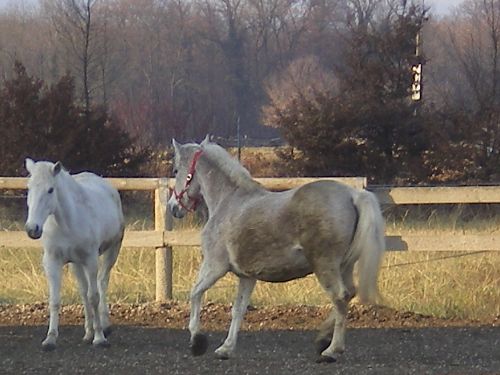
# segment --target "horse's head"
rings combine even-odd
[[[171,193],[168,203],[168,207],[174,217],[181,218],[188,212],[194,211],[198,203],[203,199],[201,193],[200,188],[199,179],[196,173],[196,167],[199,159],[203,152],[203,144],[206,140],[200,145],[191,143],[182,145],[177,142],[173,139],[174,152],[175,154],[174,159],[173,172],[176,179],[175,186]]]
[[[25,226],[25,230],[30,238],[36,239],[41,238],[43,226],[48,216],[55,212],[56,204],[55,192],[56,186],[56,179],[62,168],[61,162],[54,163],[48,162],[35,162],[28,158],[25,161],[26,168],[30,174],[28,185],[27,203],[28,209],[28,217]]]

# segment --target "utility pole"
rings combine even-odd
[[[415,62],[412,66],[411,70],[412,74],[412,78],[411,97],[413,101],[418,102],[422,100],[422,71],[421,52],[420,29],[416,35]]]
[[[237,131],[237,142],[238,158],[239,163],[241,160],[241,143],[240,124],[240,116],[238,116],[237,119],[236,123]]]
[[[421,106],[423,95],[423,69],[422,48],[421,31],[424,23],[427,19],[425,16],[425,5],[424,0],[421,0],[422,22],[416,34],[415,39],[415,60],[411,67],[412,80],[411,89],[411,99],[414,103],[414,114],[416,117],[419,107]]]

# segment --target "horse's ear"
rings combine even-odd
[[[53,176],[55,176],[60,173],[61,169],[62,169],[62,165],[60,161],[59,161],[55,163],[52,170]]]
[[[179,149],[181,145],[173,138],[172,139],[172,144],[174,148],[175,153],[178,154]]]
[[[203,146],[209,143],[210,141],[210,136],[208,133],[203,141],[202,141],[200,145]]]
[[[32,169],[32,167],[33,167],[35,163],[32,159],[28,158],[26,158],[25,161],[25,166],[28,172],[31,173]]]

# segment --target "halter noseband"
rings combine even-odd
[[[196,165],[200,157],[204,150],[198,149],[194,154],[186,179],[184,187],[178,194],[174,188],[169,188],[174,195],[177,202],[182,208],[189,212],[195,211],[200,199],[191,197],[187,192],[194,177],[196,169]],[[188,202],[192,202],[190,208],[182,203],[182,199],[185,194],[188,198]]]

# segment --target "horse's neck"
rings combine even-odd
[[[209,214],[211,214],[215,208],[228,198],[230,194],[237,190],[238,187],[232,179],[220,170],[210,167],[210,165],[201,162],[199,166],[201,174],[201,188],[203,196],[209,210]]]
[[[55,218],[59,225],[67,227],[71,227],[75,222],[78,212],[76,208],[77,197],[80,192],[80,187],[78,184],[70,174],[64,171],[59,177],[58,185],[56,190],[57,192],[57,205],[55,214]]]

